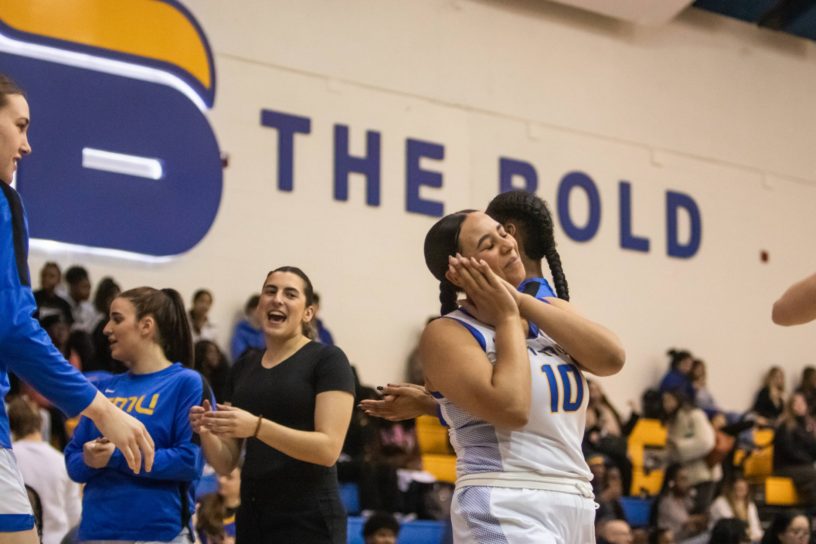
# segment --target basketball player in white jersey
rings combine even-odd
[[[423,333],[420,349],[429,389],[433,392],[450,427],[451,440],[457,454],[457,487],[451,511],[455,543],[594,543],[594,504],[590,483],[591,475],[580,450],[588,397],[581,367],[599,375],[613,374],[622,367],[624,355],[617,338],[606,329],[576,314],[567,302],[551,298],[544,302],[515,290],[525,276],[515,240],[500,225],[481,212],[468,211],[447,216],[432,227],[425,240],[426,265],[440,282],[441,311],[446,318],[431,322]],[[468,300],[457,310],[457,291],[464,291]],[[532,336],[526,321],[537,325],[538,331]]]

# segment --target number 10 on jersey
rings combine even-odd
[[[580,372],[575,366],[568,364],[562,364],[555,367],[546,363],[541,368],[547,378],[549,384],[551,396],[551,411],[556,414],[560,411],[567,412],[573,412],[578,410],[582,405],[584,393],[584,384],[583,377]]]

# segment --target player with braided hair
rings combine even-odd
[[[558,298],[569,301],[569,293],[567,280],[562,268],[560,257],[556,247],[553,220],[545,201],[533,193],[520,190],[514,190],[497,195],[490,203],[486,210],[487,215],[503,225],[508,234],[514,237],[519,247],[520,256],[526,272],[525,282],[519,287],[521,291],[539,298],[555,295],[544,278],[540,261],[546,257]]]
[[[553,218],[544,200],[533,193],[520,190],[515,190],[496,195],[488,206],[485,213],[504,226],[505,231],[515,239],[525,275],[518,290],[541,300],[556,296],[565,301],[569,300],[568,284],[555,243]],[[362,401],[360,406],[367,414],[393,421],[399,421],[425,415],[437,415],[437,404],[423,387],[412,384],[388,384],[383,389],[381,398]],[[443,283],[440,288],[440,300],[448,311],[455,309],[456,295],[452,285]],[[541,260],[546,258],[556,290],[555,293],[543,275]],[[537,332],[536,323],[530,323],[531,335]],[[583,367],[592,372],[593,368]]]
[[[543,301],[515,289],[526,277],[515,238],[509,235],[502,225],[480,211],[463,211],[444,217],[431,228],[425,239],[425,263],[440,285],[443,318],[431,322],[424,330],[419,347],[425,370],[426,384],[440,407],[442,417],[449,423],[451,439],[457,454],[457,481],[451,511],[455,543],[464,544],[479,542],[593,542],[595,506],[590,481],[591,475],[581,452],[588,398],[581,366],[603,376],[614,373],[622,367],[624,356],[619,340],[605,328],[578,315],[567,301],[547,296]],[[539,329],[532,335],[525,321],[535,323]],[[458,307],[457,294],[463,291],[467,297]]]

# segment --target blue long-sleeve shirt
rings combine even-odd
[[[11,448],[8,418],[2,401],[9,389],[8,374],[10,370],[42,394],[69,416],[73,416],[87,408],[96,394],[96,389],[73,367],[69,364],[54,346],[47,334],[32,316],[36,310],[27,263],[28,251],[28,230],[27,221],[20,197],[15,190],[0,180],[0,447]]]
[[[128,540],[163,541],[172,540],[188,522],[194,506],[193,483],[200,478],[204,462],[197,435],[193,433],[188,417],[189,409],[207,399],[214,403],[210,389],[200,374],[177,363],[165,369],[151,374],[120,374],[98,383],[99,388],[113,403],[141,421],[150,433],[156,447],[153,471],[135,474],[130,470],[120,450],[116,449],[106,467],[98,469],[87,466],[83,458],[83,444],[102,436],[90,420],[82,418],[65,450],[66,465],[70,478],[86,485],[83,498],[83,514],[79,530],[79,540]]]
[[[231,342],[230,351],[232,362],[236,362],[248,349],[265,349],[265,343],[263,331],[252,326],[248,320],[243,319],[236,324]]]

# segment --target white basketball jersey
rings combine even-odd
[[[591,473],[584,459],[581,449],[589,395],[586,379],[567,353],[548,336],[539,330],[537,336],[526,339],[532,376],[532,403],[527,425],[513,430],[498,428],[474,417],[449,401],[438,393],[433,393],[441,408],[442,415],[448,425],[451,442],[456,452],[458,476],[483,472],[518,472],[579,479],[587,482],[591,480]],[[456,320],[467,328],[483,348],[491,365],[496,361],[495,331],[459,309],[443,316]]]

